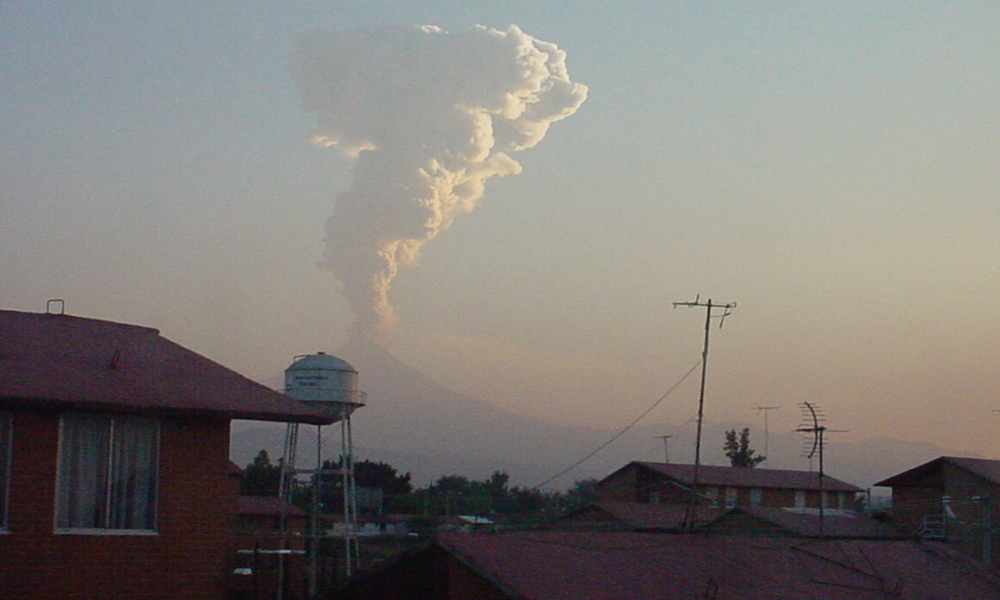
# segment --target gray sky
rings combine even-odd
[[[1000,317],[994,309],[1000,281],[998,149],[1000,142],[1000,5],[968,2],[631,2],[624,6],[584,2],[276,2],[1,2],[0,12],[0,308],[42,312],[47,298],[65,298],[68,313],[159,327],[164,335],[257,379],[273,377],[298,354],[339,348],[354,320],[337,278],[323,267],[325,224],[352,181],[350,158],[309,142],[317,116],[304,111],[288,68],[294,35],[318,29],[340,31],[375,25],[434,25],[458,35],[478,24],[504,31],[510,24],[565,51],[569,77],[590,89],[576,114],[555,123],[537,146],[515,153],[522,173],[489,179],[475,208],[421,248],[418,263],[399,272],[388,295],[399,323],[382,342],[398,356],[449,386],[520,413],[568,424],[618,428],[646,408],[700,358],[703,312],[671,308],[671,302],[707,298],[739,305],[722,330],[713,333],[707,417],[754,420],[754,404],[787,406],[771,415],[771,429],[789,431],[799,423],[797,402],[818,402],[845,441],[882,436],[919,439],[995,458],[1000,401]],[[690,382],[648,418],[681,424],[695,414],[696,382]]]

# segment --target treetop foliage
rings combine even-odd
[[[751,448],[749,439],[750,435],[749,428],[745,428],[739,433],[738,438],[735,428],[725,432],[726,440],[724,445],[725,453],[730,460],[732,467],[747,468],[752,468],[767,459],[765,456],[755,456],[756,451]]]

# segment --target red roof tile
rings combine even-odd
[[[1000,597],[1000,581],[996,572],[939,544],[907,541],[819,540],[680,534],[538,531],[506,534],[450,533],[439,536],[439,545],[511,597],[526,600],[636,600],[670,598],[707,598],[751,600],[783,600],[805,598],[816,600],[883,600],[890,597],[902,600],[977,600]]]
[[[820,479],[818,473],[804,471],[700,465],[698,474],[699,484],[706,485],[758,488],[772,488],[814,490],[820,490]],[[694,465],[682,464],[643,462],[638,461],[631,463],[651,470],[685,484],[691,484],[694,479]],[[863,492],[860,488],[825,474],[823,487],[826,491]]]
[[[38,406],[55,405],[87,410],[102,410],[209,414],[229,418],[324,424],[332,420],[300,403],[253,381],[198,354],[161,337],[157,329],[65,315],[0,311],[0,402]]]

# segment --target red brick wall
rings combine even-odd
[[[225,568],[236,498],[228,473],[229,421],[219,420],[211,422],[173,419],[161,420],[158,533],[154,535],[92,535],[54,534],[55,483],[59,424],[59,414],[19,410],[14,417],[9,533],[0,534],[0,599],[124,598],[219,599],[224,597]]]

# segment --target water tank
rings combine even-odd
[[[316,354],[297,356],[285,372],[285,394],[331,416],[342,418],[364,404],[364,393],[358,390],[358,372],[347,362],[334,356],[320,352]]]

